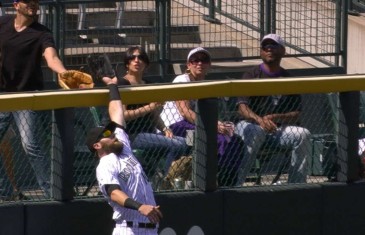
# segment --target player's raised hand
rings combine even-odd
[[[163,216],[162,213],[159,208],[161,207],[157,206],[147,205],[142,205],[138,210],[141,214],[145,215],[152,223],[159,223]]]
[[[116,76],[112,77],[113,78],[109,77],[103,77],[102,79],[103,81],[106,85],[111,84],[118,84],[118,80]]]

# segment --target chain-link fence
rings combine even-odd
[[[223,187],[280,184],[287,183],[296,149],[301,146],[302,138],[307,138],[307,144],[301,147],[307,161],[307,183],[317,183],[335,180],[337,170],[336,159],[337,153],[338,117],[339,111],[337,107],[338,97],[336,93],[331,94],[310,94],[301,96],[301,113],[295,121],[289,122],[294,124],[286,129],[285,135],[282,140],[285,144],[272,141],[269,134],[260,145],[257,135],[260,133],[248,132],[243,135],[239,128],[243,127],[241,122],[244,118],[240,116],[236,97],[229,97],[219,98],[219,120],[225,125],[233,125],[232,128],[236,127],[234,133],[218,135],[218,163],[219,167],[218,180],[218,186]],[[196,129],[195,124],[182,122],[177,117],[176,111],[165,107],[160,115],[167,125],[174,130],[175,135],[184,139],[175,138],[175,142],[170,139],[170,145],[174,151],[173,155],[162,137],[164,133],[160,131],[152,121],[150,116],[127,122],[129,132],[132,145],[136,145],[134,152],[142,164],[156,191],[165,190],[190,189],[185,184],[192,186],[192,156],[194,156],[194,133]],[[249,138],[253,139],[252,146],[256,146],[257,153],[250,164],[241,164],[252,152],[244,152]],[[264,101],[258,97],[253,101],[252,106],[260,106]],[[241,183],[239,179],[242,170],[246,169],[245,179]],[[293,126],[305,128],[309,132],[303,137],[298,134],[304,130]],[[92,116],[89,110],[84,109],[81,117]],[[131,105],[129,110],[135,110],[148,104],[141,105]],[[298,105],[283,102],[283,106],[277,109],[287,109],[289,105]],[[278,126],[279,130],[286,126]],[[292,135],[298,139],[290,139]],[[298,179],[297,183],[304,183]],[[90,177],[90,183],[94,182]],[[84,163],[83,168],[87,170]],[[168,168],[172,163],[173,167]]]
[[[228,132],[218,131],[217,146],[207,146],[217,155],[217,183],[219,188],[234,187],[242,187],[277,184],[296,183],[319,183],[327,181],[335,181],[337,174],[343,170],[338,168],[338,141],[341,110],[337,93],[300,95],[300,99],[282,102],[276,109],[291,109],[298,106],[301,114],[295,120],[287,120],[292,126],[278,125],[276,130],[286,130],[276,138],[269,140],[277,132],[265,133],[263,140],[258,137],[263,133],[261,128],[247,128],[242,121],[246,119],[239,112],[240,103],[238,97],[224,97],[213,99],[218,101],[217,117],[220,122],[217,131],[221,124]],[[127,128],[134,154],[138,158],[151,182],[155,191],[178,190],[196,190],[194,183],[197,175],[195,158],[198,152],[205,152],[207,148],[196,144],[200,137],[196,135],[198,128],[205,130],[205,126],[198,126],[184,119],[178,119],[178,114],[167,103],[178,105],[178,101],[167,102],[157,117],[162,119],[167,127],[173,130],[175,137],[172,139],[164,137],[166,129],[158,127],[151,116],[127,120]],[[47,171],[46,180],[50,179],[49,169],[54,175],[54,170],[49,168],[49,163],[53,157],[55,149],[59,149],[60,145],[55,140],[57,134],[54,130],[54,118],[49,110],[40,113],[35,126],[37,130],[36,139],[40,140],[40,151],[38,156],[26,155],[21,144],[21,136],[18,132],[17,123],[12,121],[1,143],[1,192],[3,201],[26,200],[47,200],[47,189],[39,180],[43,173]],[[76,108],[73,126],[74,132],[74,151],[72,156],[67,156],[73,159],[73,192],[75,198],[100,197],[95,175],[97,159],[87,148],[85,144],[86,131],[90,128],[108,122],[107,108],[101,107]],[[275,103],[277,99],[284,99],[284,97],[270,96],[268,99],[256,97],[250,101],[250,105],[258,107],[265,106],[265,102]],[[150,103],[141,105],[127,104],[128,109],[132,111],[142,107],[150,111]],[[45,160],[45,168],[34,167],[31,163],[35,161],[39,164]],[[24,134],[25,127],[24,123],[20,123],[20,131]],[[361,111],[359,126],[363,127],[363,115]],[[194,106],[195,100],[191,100],[191,107],[195,111]],[[12,194],[16,190],[22,194]],[[362,94],[362,104],[365,102]],[[302,170],[303,175],[297,173]],[[256,147],[256,152],[251,150]],[[210,115],[212,119],[216,115]]]
[[[0,197],[4,200],[19,200],[32,199],[39,200],[49,198],[50,192],[50,178],[51,172],[50,168],[52,137],[52,116],[50,111],[17,111],[10,113],[1,113],[1,165],[0,169],[1,175],[1,190]]]
[[[185,63],[187,53],[192,47],[201,46],[208,48],[214,62],[237,61],[259,58],[259,40],[265,33],[275,32],[283,36],[287,44],[287,57],[293,57],[296,63],[299,59],[311,66],[338,66],[342,64],[345,51],[341,35],[344,31],[341,27],[344,20],[342,13],[342,1],[274,1],[246,1],[218,1],[213,9],[209,1],[153,1],[142,1],[42,1],[38,20],[52,29],[60,49],[60,54],[67,68],[85,68],[87,54],[96,53],[108,53],[119,75],[125,72],[122,63],[126,49],[132,45],[141,45],[145,47],[152,62],[147,74],[175,74],[181,63]],[[196,150],[192,138],[196,130],[194,126],[176,142],[160,143],[158,138],[164,135],[151,121],[137,123],[128,123],[134,130],[130,132],[131,142],[141,143],[141,133],[153,134],[157,139],[151,139],[156,146],[149,147],[147,142],[134,148],[135,154],[143,165],[156,191],[163,190],[193,190],[194,165],[192,160]],[[242,162],[245,158],[243,141],[236,132],[234,141],[223,136],[222,153],[219,157],[218,185],[222,187],[260,185],[287,182],[292,155],[291,151],[266,147],[266,142],[260,149],[251,165],[246,167],[245,180],[241,180]],[[304,115],[298,125],[303,126],[311,132],[310,145],[306,151],[309,163],[308,183],[321,182],[333,178],[333,159],[336,154],[336,110],[334,110],[328,94],[302,96]],[[25,199],[38,200],[46,198],[38,179],[43,172],[32,168],[22,146],[18,126],[22,132],[24,128],[12,122],[1,142],[1,149],[3,158],[1,172],[1,190],[5,200]],[[101,124],[107,115],[105,107],[76,108],[74,124],[75,137],[74,142],[74,193],[76,198],[99,196],[95,179],[95,170],[96,160],[83,143],[86,132],[90,127]],[[36,125],[44,155],[51,156],[53,119],[50,112],[37,120],[42,123]],[[231,97],[221,99],[220,120],[237,123],[237,106]],[[14,10],[10,2],[4,2],[0,14],[13,14]],[[52,81],[52,74],[45,68],[46,78]],[[11,192],[16,190],[23,191],[22,195]],[[161,113],[170,116],[166,109]],[[47,165],[51,158],[47,158]]]
[[[138,1],[76,1],[40,1],[39,21],[49,27],[53,31],[60,50],[61,57],[67,67],[79,69],[86,66],[85,60],[88,54],[97,53],[108,53],[114,65],[124,72],[123,66],[116,66],[122,63],[122,59],[127,48],[132,45],[140,45],[146,48],[152,62],[147,74],[154,75],[176,74],[174,64],[185,63],[187,53],[192,47],[201,46],[208,48],[212,55],[213,61],[220,62],[236,62],[259,58],[259,41],[266,33],[276,33],[282,36],[287,44],[287,57],[294,57],[302,62],[295,64],[309,67],[342,66],[346,65],[346,32],[343,28],[346,23],[346,4],[342,1],[299,1],[269,1],[265,0],[247,1],[241,1],[171,0],[152,1],[148,0]],[[5,1],[2,8],[1,14],[13,14],[14,10],[10,3]],[[52,79],[52,74],[46,69],[48,79]]]

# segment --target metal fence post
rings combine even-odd
[[[272,0],[270,3],[269,9],[270,15],[268,15],[270,23],[269,28],[270,26],[270,33],[276,33],[276,6],[277,8],[276,0]]]
[[[211,23],[220,24],[221,22],[221,21],[215,18],[215,1],[213,0],[209,0],[209,14],[207,15],[203,15],[203,20],[207,21]]]
[[[167,26],[166,25],[168,21],[167,16],[167,12],[171,10],[167,8],[167,1],[171,1],[169,0],[156,0],[155,5],[156,3],[156,17],[158,20],[158,25],[156,25],[158,32],[159,30],[158,43],[158,48],[157,53],[159,64],[160,75],[161,75],[163,80],[165,79],[164,78],[167,73],[167,61],[166,63],[167,57],[166,59],[167,52],[166,47],[168,35],[171,32],[167,32]]]
[[[337,58],[342,55],[342,66],[344,67],[345,71],[346,74],[347,72],[347,57],[348,49],[347,51],[348,39],[348,16],[347,14],[348,10],[347,6],[346,1],[342,1],[342,8],[338,7],[339,11],[341,10],[339,9],[343,9],[341,15],[342,23],[339,27],[342,29],[338,29],[338,34],[336,33],[338,36],[339,34],[341,38],[338,38],[336,44],[340,44],[340,46],[339,46],[342,52],[337,56]],[[339,40],[342,43],[338,43]],[[339,62],[338,62],[335,64],[339,64]],[[350,1],[352,0],[348,0]]]
[[[217,173],[218,169],[217,164],[217,138],[218,104],[217,99],[213,98],[208,99],[201,99],[197,101],[196,114],[197,112],[196,126],[195,143],[195,156],[193,159],[193,173],[195,177],[194,184],[197,187],[205,191],[215,191],[217,188]]]
[[[52,117],[52,150],[51,173],[52,197],[56,200],[63,201],[72,200],[74,192],[73,189],[73,179],[74,137],[74,131],[73,127],[74,119],[74,108],[66,108],[64,109],[54,110]]]
[[[360,94],[358,90],[353,92],[343,92],[339,94],[340,104],[339,122],[338,143],[338,162],[339,169],[337,173],[337,180],[341,182],[353,182],[359,179],[360,167],[360,162],[358,154],[359,124],[359,116]]]
[[[269,27],[267,22],[266,11],[267,11],[266,7],[269,3],[268,2],[270,1],[266,0],[261,0],[260,3],[260,21],[259,25],[260,35],[260,39],[264,37],[264,35],[268,33]]]

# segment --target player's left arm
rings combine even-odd
[[[62,62],[58,56],[56,49],[53,47],[47,47],[44,51],[43,55],[47,63],[47,66],[52,70],[57,73],[62,73],[66,71],[66,70]]]
[[[109,78],[111,77],[103,77],[102,79],[104,83],[108,86],[109,90],[110,101],[109,104],[108,108],[109,112],[110,120],[120,125],[125,127],[126,126],[125,121],[123,109],[123,105],[121,100],[119,90],[117,85],[118,79],[117,81],[117,77]]]
[[[105,185],[105,188],[107,193],[110,197],[112,201],[126,208],[128,208],[134,210],[138,210],[141,214],[145,216],[153,223],[159,223],[160,219],[163,217],[161,212],[158,206],[149,205],[140,203],[136,201],[131,198],[120,189],[119,185]]]

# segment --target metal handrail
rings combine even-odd
[[[351,0],[353,1],[348,1],[348,7],[349,13],[361,12],[365,12],[365,1],[363,0]]]
[[[276,8],[275,10],[276,0],[261,0],[260,3],[261,12],[260,19],[260,26],[258,27],[232,14],[222,11],[222,4],[221,0],[192,0],[192,1],[205,7],[209,8],[209,15],[204,15],[202,19],[214,23],[221,22],[216,17],[217,12],[222,16],[223,16],[255,31],[259,33],[261,38],[266,34],[276,32]],[[365,9],[365,0],[352,0],[348,1],[342,0],[336,1],[336,11],[338,22],[337,21],[336,51],[335,53],[317,53],[313,54],[305,49],[294,46],[289,43],[286,45],[302,53],[301,55],[295,55],[295,57],[301,57],[308,55],[329,66],[333,65],[338,66],[341,60],[343,66],[347,66],[347,53],[346,49],[342,50],[338,48],[346,48],[346,45],[347,41],[344,36],[342,27],[345,27],[347,21],[345,15],[351,10],[350,5],[356,6]],[[334,64],[320,57],[331,56],[332,54],[336,57]],[[343,6],[347,2],[348,4],[348,9]],[[251,57],[246,57],[246,59],[251,59]],[[345,13],[341,11],[347,11]],[[331,1],[335,0],[328,0]]]
[[[221,23],[219,19],[224,17],[252,30],[252,31],[257,32],[260,37],[267,33],[276,32],[275,1],[259,0],[260,25],[256,25],[248,20],[243,19],[238,15],[225,11],[220,0],[191,0],[194,2],[201,5],[209,10],[207,15],[203,15],[203,19],[211,23]],[[65,10],[66,4],[78,4],[79,8],[79,12],[77,29],[81,31],[85,30],[85,4],[90,3],[100,3],[100,0],[58,0],[50,1],[40,1],[41,11],[40,20],[53,30],[55,34],[56,42],[60,52],[61,59],[63,59],[65,46],[64,44],[65,40],[63,32],[65,32],[65,27],[63,22],[66,22],[64,9]],[[172,0],[156,0],[156,19],[160,19],[156,22],[155,29],[156,34],[157,49],[156,60],[160,65],[160,75],[167,74],[167,63],[175,63],[180,61],[171,61],[170,34],[173,30],[169,16],[171,9],[166,9],[170,7]],[[337,66],[339,63],[346,64],[344,61],[346,56],[346,46],[344,46],[345,41],[343,35],[340,35],[342,31],[341,26],[341,22],[337,22],[338,27],[336,34],[336,52],[331,52],[313,53],[304,48],[298,48],[288,42],[287,45],[299,52],[295,57],[310,56],[325,64]],[[115,29],[126,30],[130,30],[122,27],[121,22],[123,11],[124,3],[131,0],[118,1],[112,0],[106,0],[102,2],[116,2],[118,15],[115,21]],[[352,6],[358,4],[365,6],[364,0],[353,0],[346,2]],[[343,21],[342,9],[338,9],[337,15],[338,21]],[[323,60],[327,56],[336,56],[335,62]],[[11,6],[11,3],[3,3],[0,14],[5,13],[3,8]],[[243,58],[231,58],[220,59],[220,61],[236,61]],[[257,59],[259,55],[246,55],[244,59]],[[338,7],[345,0],[336,0]],[[46,15],[47,9],[54,14]]]

